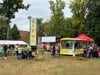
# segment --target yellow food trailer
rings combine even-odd
[[[74,56],[79,54],[83,54],[83,50],[85,49],[82,48],[83,44],[83,40],[79,39],[71,38],[61,38],[60,41],[61,46],[60,51],[61,56],[62,54],[65,55],[73,55]]]

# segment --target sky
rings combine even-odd
[[[28,10],[29,11],[25,10],[18,10],[20,11],[14,14],[16,15],[14,19],[11,20],[11,28],[15,23],[17,25],[19,30],[29,31],[29,19],[26,17],[31,16],[33,18],[43,18],[43,20],[44,22],[50,20],[50,18],[51,12],[49,8],[50,6],[48,1],[51,1],[49,0],[24,0],[24,3],[25,5],[30,4],[31,5]],[[69,8],[68,8],[70,1],[71,0],[63,0],[66,2],[66,6],[64,10],[63,9],[65,17],[71,17],[72,15],[72,14]],[[1,3],[3,1],[1,0],[0,0]],[[54,1],[56,0],[52,0]]]

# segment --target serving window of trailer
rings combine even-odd
[[[79,49],[82,48],[82,44],[83,46],[82,41],[74,41],[74,45],[75,49]]]
[[[65,48],[69,49],[72,49],[72,44],[73,46],[72,41],[68,40],[62,40],[61,43],[61,48],[63,49],[67,49]]]

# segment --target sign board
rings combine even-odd
[[[56,37],[54,36],[50,36],[52,37],[42,37],[42,42],[56,42]]]
[[[31,18],[31,22],[30,29],[30,45],[32,46],[36,46],[36,19],[35,18]]]

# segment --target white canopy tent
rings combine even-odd
[[[14,44],[27,45],[27,43],[23,41],[19,41],[9,40],[0,40],[0,44],[2,45],[3,44],[13,45]]]

